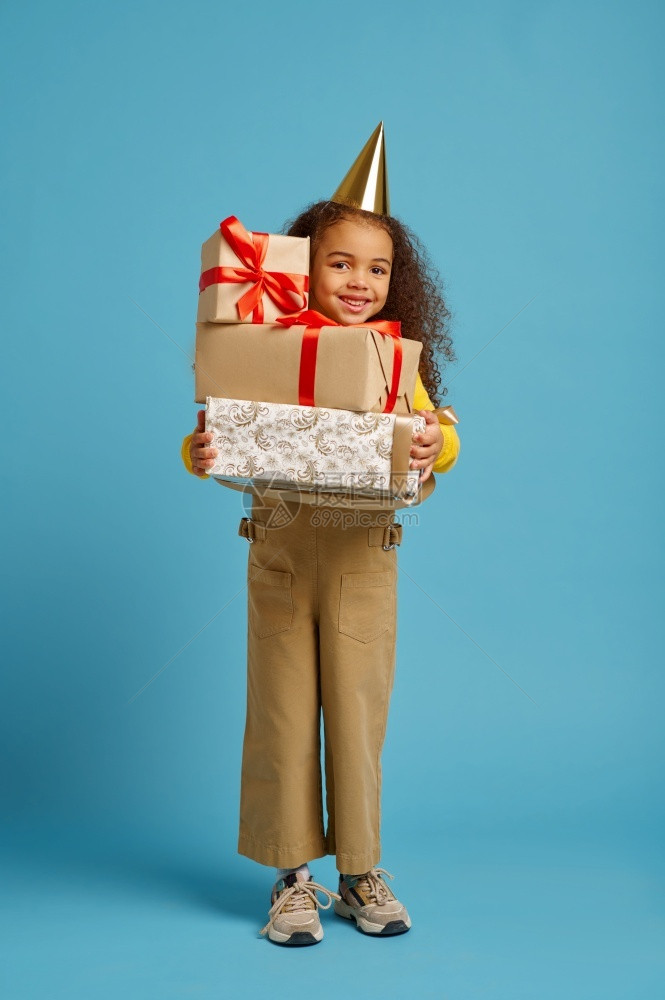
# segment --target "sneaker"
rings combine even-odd
[[[319,908],[328,909],[333,901],[341,898],[336,893],[315,882],[312,878],[306,879],[303,873],[293,872],[276,882],[272,890],[268,924],[261,930],[260,935],[267,934],[269,939],[276,943],[284,945],[308,945],[318,943],[324,936],[318,913]],[[328,899],[327,903],[320,903],[316,893],[324,894]]]
[[[365,874],[356,876],[340,875],[339,888],[340,898],[335,900],[334,910],[339,916],[355,920],[359,930],[366,934],[387,936],[403,933],[409,930],[411,923],[407,910],[396,898],[388,886],[383,876],[393,879],[393,876],[383,869],[375,867]]]

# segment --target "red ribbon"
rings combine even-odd
[[[336,323],[315,310],[307,310],[295,315],[279,317],[276,322],[286,326],[305,325],[301,350],[299,382],[299,406],[314,406],[314,392],[317,354],[319,335],[322,327],[340,327],[345,325]],[[397,397],[401,372],[403,355],[401,337],[401,323],[396,321],[373,321],[373,322],[353,324],[357,327],[375,330],[384,336],[390,336],[393,340],[393,367],[391,385],[386,403],[382,412],[389,413],[393,411]]]
[[[249,233],[234,215],[220,222],[221,234],[244,266],[240,267],[214,267],[202,272],[199,283],[199,293],[212,284],[221,283],[251,283],[252,287],[242,295],[236,305],[239,318],[242,322],[252,312],[252,323],[262,323],[264,318],[263,297],[265,293],[280,309],[289,312],[301,298],[303,308],[306,304],[306,293],[309,287],[309,275],[266,271],[263,266],[268,246],[269,236],[264,233]]]

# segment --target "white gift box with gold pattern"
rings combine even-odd
[[[348,492],[362,496],[389,496],[412,502],[418,494],[420,469],[409,469],[411,444],[414,433],[426,430],[426,422],[422,416],[349,411],[327,407],[313,407],[207,396],[205,430],[214,434],[209,446],[219,450],[214,465],[206,471],[218,480],[239,483],[261,483],[276,488],[300,491]]]

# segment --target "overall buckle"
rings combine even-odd
[[[402,540],[402,525],[398,523],[394,523],[386,526],[384,530],[383,549],[387,551],[393,549],[396,545],[400,545]]]
[[[238,533],[240,536],[245,538],[252,544],[255,540],[255,534],[254,525],[250,517],[243,517],[240,522]]]

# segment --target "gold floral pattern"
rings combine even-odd
[[[372,495],[391,494],[391,466],[395,415],[370,412],[360,413],[326,407],[303,407],[294,405],[209,397],[206,402],[206,430],[214,435],[211,445],[219,451],[214,465],[208,472],[213,477],[245,482],[255,481],[288,488],[330,491],[351,490]],[[408,471],[406,496],[415,496],[418,491],[419,469]],[[426,422],[420,415],[413,418],[413,432],[425,430]]]

